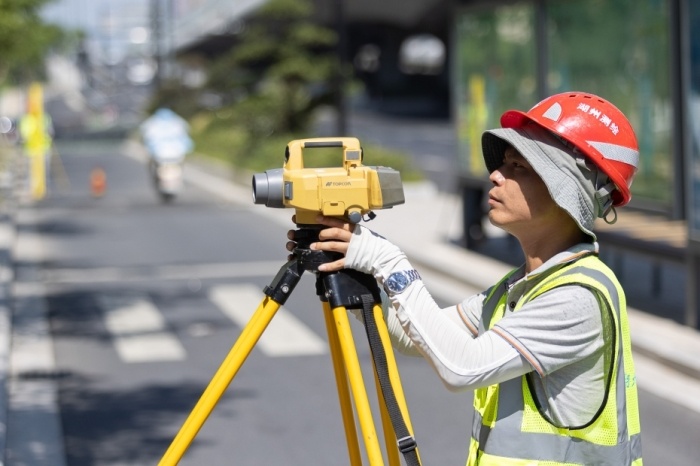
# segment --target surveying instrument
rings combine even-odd
[[[362,166],[362,147],[356,138],[316,138],[290,141],[287,146],[284,167],[253,175],[253,202],[276,208],[295,207],[295,247],[287,263],[282,266],[270,284],[264,288],[264,297],[160,461],[159,466],[176,465],[180,460],[279,308],[286,302],[306,270],[316,275],[316,292],[322,303],[350,462],[354,466],[362,464],[355,413],[359,422],[368,461],[371,466],[384,465],[383,458],[347,313],[348,309],[361,309],[363,319],[373,359],[375,382],[388,462],[392,466],[400,466],[399,452],[403,454],[407,466],[420,465],[420,460],[401,383],[382,310],[380,290],[374,276],[348,269],[332,272],[320,272],[318,265],[340,259],[341,254],[310,249],[310,245],[319,240],[319,232],[325,227],[316,223],[317,215],[340,217],[351,223],[374,218],[373,209],[390,208],[405,201],[399,172],[390,168]],[[304,168],[302,150],[311,148],[343,148],[343,166],[331,168]]]

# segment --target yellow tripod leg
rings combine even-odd
[[[386,357],[390,382],[398,405],[407,427],[410,434],[414,435],[407,404],[405,398],[396,361],[387,327],[380,304],[375,304],[373,308],[373,312],[378,331]],[[396,436],[393,426],[391,423],[386,404],[381,393],[381,389],[375,367],[375,382],[376,382],[383,425],[386,439],[387,449],[390,465],[399,465],[398,452],[398,447],[395,442]],[[418,448],[415,450],[420,459]],[[394,442],[390,444],[393,439]]]
[[[250,353],[265,329],[281,305],[268,297],[265,297],[233,346],[181,428],[168,449],[158,464],[160,466],[177,465],[180,460],[221,397]]]
[[[353,411],[346,372],[346,368],[344,364],[337,329],[333,320],[333,315],[329,303],[323,300],[323,308],[330,348],[342,416],[350,460],[351,466],[360,466],[362,462]]]
[[[396,435],[386,404],[383,399],[383,396],[377,373],[375,368],[374,375],[375,383],[379,405],[385,444],[389,466],[400,466],[399,452],[396,441]]]
[[[364,383],[353,337],[350,327],[346,309],[343,305],[332,309],[333,316],[338,333],[340,346],[353,396],[369,462],[373,466],[380,466],[384,464],[373,420],[370,406]]]

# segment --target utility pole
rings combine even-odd
[[[153,82],[156,90],[160,90],[162,83],[163,61],[162,45],[161,10],[160,0],[151,0],[150,8],[151,24],[152,52],[156,66],[156,70],[154,75]]]
[[[167,49],[167,78],[171,80],[175,78],[175,9],[174,0],[166,0],[167,8],[167,42],[168,40]]]
[[[347,38],[343,0],[335,0],[335,19],[338,38],[336,49],[338,64],[334,81],[334,94],[337,114],[336,127],[336,136],[345,136],[347,131],[347,113],[344,88],[345,88],[345,72],[346,62],[345,58],[347,50]]]

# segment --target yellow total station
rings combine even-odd
[[[377,166],[366,166],[362,165],[363,151],[358,138],[341,137],[339,138],[316,138],[293,140],[287,144],[283,168],[272,169],[253,175],[252,183],[254,203],[277,208],[284,208],[288,207],[296,209],[296,224],[301,225],[314,225],[318,215],[340,217],[356,224],[374,209],[386,209],[405,202],[400,173],[392,168]],[[342,148],[342,166],[322,168],[304,168],[304,150],[316,148]]]

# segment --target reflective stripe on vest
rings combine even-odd
[[[526,376],[476,390],[474,400],[475,409],[468,465],[492,465],[507,466],[536,465],[544,461],[548,465],[641,465],[641,445],[636,386],[632,361],[624,294],[612,272],[595,256],[587,256],[552,272],[519,300],[515,313],[527,302],[556,287],[569,284],[577,284],[593,290],[606,307],[612,311],[610,316],[615,326],[615,356],[611,370],[613,375],[601,411],[589,425],[575,428],[554,426],[539,413]],[[479,329],[480,334],[486,331],[485,324],[490,328],[502,317],[506,307],[506,278],[492,290],[485,302]]]

